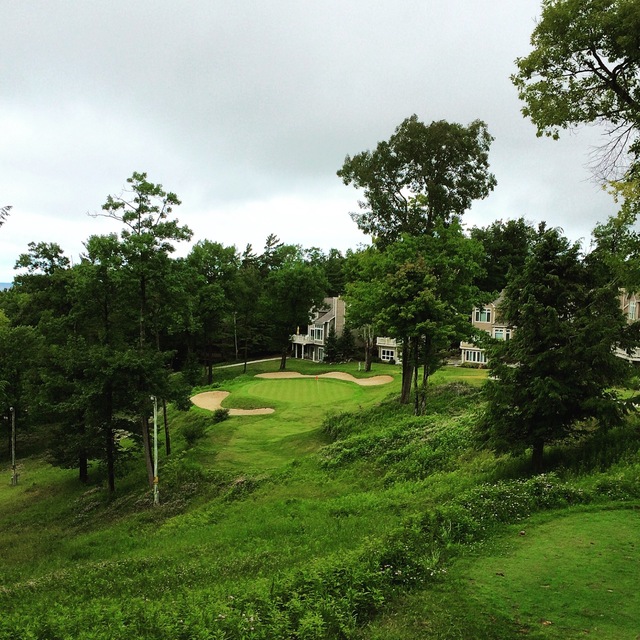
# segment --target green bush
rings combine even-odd
[[[213,423],[215,424],[223,421],[229,418],[229,409],[223,408],[218,408],[213,413]]]
[[[194,415],[192,419],[182,427],[182,435],[185,439],[188,446],[191,447],[195,445],[197,441],[201,439],[206,435],[206,431],[209,421],[205,416],[198,415]]]

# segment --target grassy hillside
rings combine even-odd
[[[79,486],[72,471],[53,469],[40,459],[24,459],[20,486],[0,486],[0,638],[265,638],[398,638],[561,638],[582,638],[587,631],[597,638],[636,638],[640,630],[636,588],[640,554],[635,544],[640,505],[640,434],[635,420],[622,430],[557,446],[550,454],[548,474],[531,477],[525,459],[492,455],[476,442],[474,428],[482,408],[481,384],[484,372],[447,368],[434,376],[427,416],[417,418],[394,401],[399,388],[399,370],[381,364],[371,374],[392,373],[393,384],[368,388],[334,379],[258,380],[256,372],[275,370],[277,363],[260,363],[244,376],[238,368],[217,371],[216,386],[230,392],[224,406],[276,408],[274,415],[235,417],[214,425],[211,413],[194,407],[188,412],[169,412],[176,451],[160,465],[161,506],[153,509],[141,462],[135,455],[120,472],[116,497],[110,498],[102,486],[100,468],[92,469],[93,486]],[[336,368],[295,361],[288,366],[313,376]],[[357,365],[337,367],[358,376]]]

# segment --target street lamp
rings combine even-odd
[[[154,406],[153,423],[154,421],[154,434],[153,461],[154,467],[153,490],[153,500],[155,506],[159,504],[158,468],[158,447],[157,440],[158,442],[157,423],[157,400],[156,396],[151,396]]]
[[[15,409],[12,405],[9,410],[11,415],[11,458],[12,472],[11,485],[15,487],[18,483],[18,477],[16,469],[15,454],[15,445],[16,441],[15,426]]]

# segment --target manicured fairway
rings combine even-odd
[[[375,404],[397,389],[399,381],[375,386],[361,386],[353,382],[322,377],[300,378],[254,378],[227,385],[230,395],[224,399],[222,406],[227,408],[270,407],[275,408],[275,414],[233,417],[215,426],[211,431],[210,445],[215,453],[215,464],[220,468],[240,469],[254,473],[277,468],[305,454],[316,450],[326,442],[320,428],[324,417],[331,412],[353,411]]]
[[[636,640],[640,635],[640,595],[638,588],[640,577],[640,510],[630,509],[564,515],[547,522],[514,532],[507,551],[504,555],[475,559],[465,572],[469,581],[469,592],[483,603],[482,608],[488,615],[500,615],[514,620],[524,630],[538,631],[540,637],[566,639],[584,637],[617,640]]]

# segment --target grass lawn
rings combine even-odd
[[[516,620],[526,630],[543,628],[542,637],[564,639],[583,637],[587,634],[602,640],[635,640],[640,633],[640,595],[637,590],[640,574],[640,510],[621,509],[608,511],[556,514],[552,521],[547,517],[522,528],[512,529],[501,555],[481,558],[463,564],[459,569],[469,582],[469,589],[483,608],[505,618]]]
[[[439,384],[461,381],[476,386],[481,386],[487,379],[489,370],[485,369],[447,366],[436,371],[429,379],[430,383]]]
[[[385,616],[369,627],[363,636],[371,640],[409,640],[415,638],[482,640],[500,640],[523,637],[545,640],[571,640],[588,637],[604,640],[637,640],[640,630],[640,598],[637,587],[640,574],[640,552],[638,538],[640,515],[638,508],[620,508],[608,510],[582,510],[541,514],[508,529],[505,535],[456,562],[445,579],[428,590],[410,595],[395,610],[402,610],[402,615]]]
[[[395,376],[392,383],[376,386],[364,387],[352,382],[323,378],[263,379],[254,377],[254,373],[276,372],[279,362],[267,362],[252,366],[249,375],[242,375],[236,370],[236,378],[230,377],[220,383],[220,389],[231,392],[223,402],[223,408],[249,408],[270,407],[276,410],[274,414],[253,416],[235,416],[210,428],[207,439],[198,445],[198,452],[206,458],[214,454],[216,466],[223,470],[257,473],[274,470],[305,454],[315,451],[326,442],[320,431],[321,423],[327,414],[358,410],[375,405],[391,394],[398,392],[400,383],[398,367],[379,365],[369,375],[359,371],[357,363],[338,365],[322,365],[299,360],[290,360],[287,366],[289,371],[297,371],[307,375],[318,375],[332,371],[343,371],[358,377],[367,377],[384,374]],[[234,370],[226,369],[225,375]]]
[[[22,460],[21,486],[0,485],[0,640],[88,639],[276,640],[280,638],[376,640],[506,640],[523,637],[551,640],[582,638],[635,639],[640,631],[640,604],[637,593],[640,558],[636,542],[640,521],[637,455],[640,439],[631,425],[619,438],[613,433],[593,444],[603,455],[591,472],[565,453],[566,477],[548,479],[549,497],[588,493],[588,499],[562,509],[555,503],[527,519],[498,520],[494,514],[505,504],[539,504],[522,458],[498,457],[474,443],[473,429],[484,400],[478,389],[432,386],[427,417],[413,417],[411,407],[384,401],[400,392],[400,367],[376,364],[370,375],[392,374],[394,382],[370,388],[335,379],[258,379],[254,374],[277,370],[278,361],[251,365],[247,375],[238,368],[215,371],[216,388],[231,392],[224,404],[239,407],[272,406],[275,414],[232,417],[214,425],[211,413],[195,407],[184,413],[170,407],[173,453],[167,458],[160,447],[160,507],[153,508],[139,449],[119,465],[115,496],[106,495],[103,470],[94,465],[90,487],[78,484],[75,471],[55,469],[39,459]],[[431,378],[431,383],[464,381],[480,385],[487,371],[447,366]],[[293,360],[286,368],[310,375],[336,370],[363,376],[354,363],[335,366]],[[182,430],[197,424],[205,434],[190,447]],[[463,532],[479,532],[492,517],[497,523],[485,537],[464,538]],[[575,458],[584,458],[584,450],[576,449]],[[525,484],[529,493],[516,493]]]

